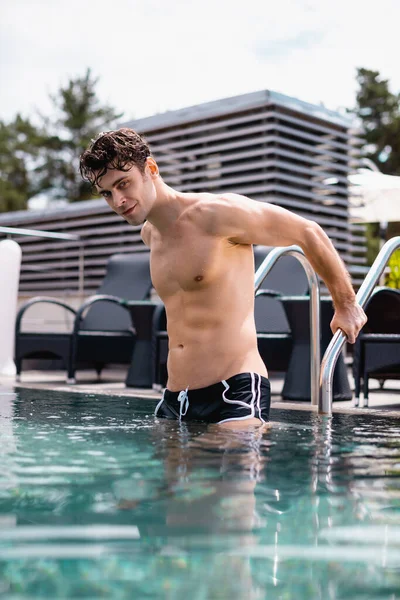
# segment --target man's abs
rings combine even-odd
[[[186,330],[183,336],[175,335],[170,336],[168,363],[168,389],[172,391],[179,391],[187,388],[192,389],[203,388],[238,374],[248,372],[255,372],[268,378],[266,368],[258,352],[256,335],[252,328],[235,327],[235,323],[231,323],[229,328],[225,326],[211,329],[206,328],[191,332]]]

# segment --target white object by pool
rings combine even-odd
[[[21,248],[15,241],[9,240],[0,241],[0,279],[1,283],[0,304],[0,376],[15,376],[16,372],[15,364],[13,360],[14,350],[15,328],[15,323],[17,308],[18,291],[21,261]]]

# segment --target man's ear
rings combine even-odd
[[[153,157],[149,156],[151,157],[147,157],[146,162],[146,170],[148,170],[148,172],[152,177],[156,177],[159,175],[159,171],[158,166],[156,162]]]

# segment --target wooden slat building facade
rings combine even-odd
[[[351,120],[341,115],[268,90],[207,103],[146,118],[125,124],[144,134],[160,167],[160,171],[166,183],[182,191],[237,192],[258,200],[272,202],[318,222],[324,228],[347,265],[357,286],[365,271],[365,242],[363,226],[349,224],[347,174],[357,166],[358,140],[352,135]],[[25,211],[0,215],[0,225],[79,234],[82,243],[15,236],[24,253],[19,293],[23,296],[46,294],[67,296],[93,293],[102,279],[108,257],[117,252],[146,251],[140,237],[140,227],[133,228],[112,212],[101,198],[69,205],[65,208],[35,212]],[[82,249],[84,254],[84,283],[79,290],[79,262]]]

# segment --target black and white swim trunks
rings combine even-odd
[[[155,409],[155,416],[172,419],[185,420],[198,420],[213,423],[220,423],[257,418],[264,422],[269,421],[270,399],[270,383],[268,379],[256,373],[241,373],[226,380],[204,388],[191,390],[188,388],[179,392],[175,392],[165,389],[163,397]]]

